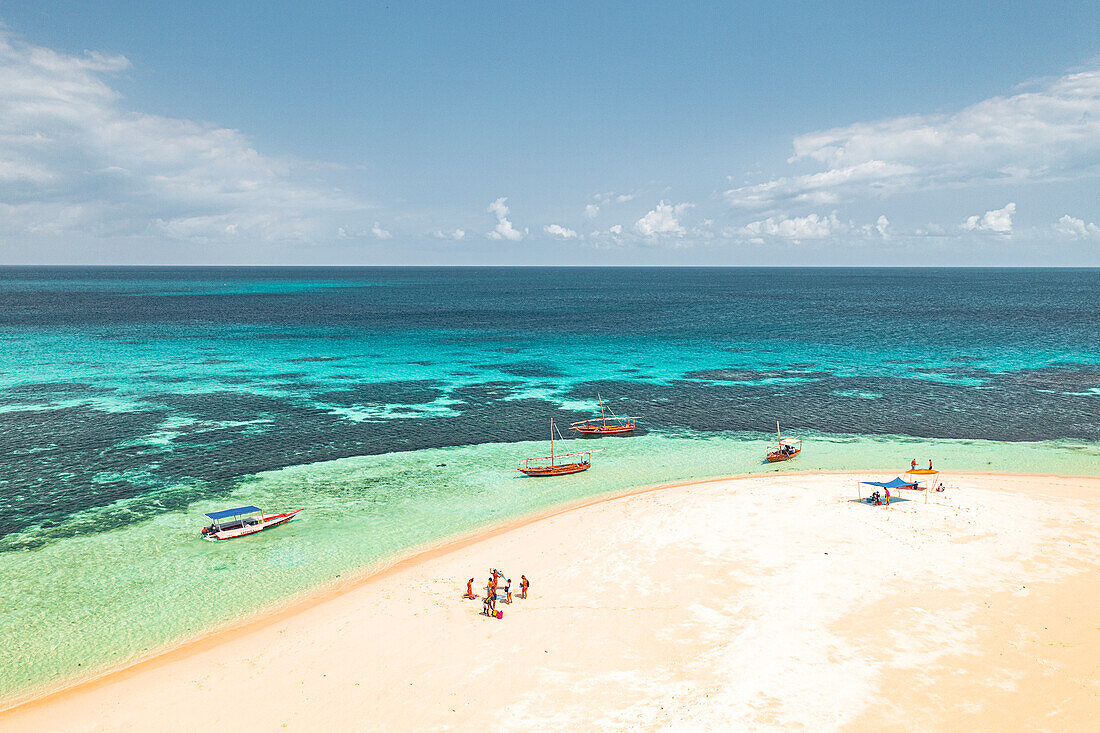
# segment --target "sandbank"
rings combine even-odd
[[[1100,712],[1100,631],[1094,610],[1100,607],[1100,479],[978,474],[948,476],[949,491],[877,507],[855,502],[857,474],[780,474],[685,484],[592,501],[433,549],[277,613],[102,677],[37,699],[0,714],[0,730],[193,730],[223,726],[238,730],[526,730],[775,728],[939,730],[1082,729]],[[501,567],[517,588],[521,572],[531,579],[531,597],[504,606],[500,621],[482,616],[480,602],[460,600],[468,577],[482,587],[490,567]]]

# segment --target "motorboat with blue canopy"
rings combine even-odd
[[[249,505],[241,507],[211,512],[204,514],[213,522],[208,526],[203,528],[201,532],[203,539],[215,541],[230,539],[255,533],[291,521],[302,509],[266,516],[259,507]]]

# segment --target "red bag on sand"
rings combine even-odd
[[[502,619],[503,615],[503,611],[499,610],[496,613],[496,618],[498,619]]]

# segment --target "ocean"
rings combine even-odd
[[[1100,474],[1100,270],[499,268],[0,268],[0,581],[0,700],[134,659],[387,563],[417,548],[583,497],[686,479],[779,470],[905,470],[912,458],[950,470]],[[615,413],[643,416],[633,437],[564,440],[559,450],[600,449],[587,473],[547,480],[525,478],[515,470],[524,457],[546,455],[550,416],[562,426],[598,412],[597,393]],[[230,544],[199,541],[204,512],[243,504],[275,511],[305,507],[300,521]],[[760,460],[777,422],[806,441],[804,453],[788,465],[766,466]]]

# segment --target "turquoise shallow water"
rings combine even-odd
[[[82,534],[29,551],[0,553],[0,579],[6,591],[0,600],[0,669],[4,669],[0,696],[5,697],[139,657],[222,624],[234,622],[340,579],[385,566],[398,556],[446,539],[574,500],[654,484],[725,475],[780,471],[905,469],[909,458],[933,457],[949,482],[952,469],[1100,475],[1100,443],[1018,443],[929,440],[896,436],[806,435],[806,449],[798,460],[772,468],[759,461],[770,436],[759,434],[684,434],[565,442],[561,449],[602,447],[587,473],[549,480],[528,479],[513,470],[523,457],[544,453],[544,442],[489,444],[366,456],[292,467],[248,477],[216,505],[206,500],[110,531]],[[300,521],[233,543],[209,543],[197,539],[205,510],[248,502],[279,510],[307,506]],[[127,514],[126,500],[71,517],[72,523],[101,524],[103,512]]]
[[[903,468],[913,456],[952,469],[1098,474],[1100,431],[1100,270],[868,270],[365,268],[0,268],[0,581],[0,697],[123,662],[384,563],[417,547],[586,496],[685,479],[760,471],[763,446],[776,421],[813,441],[789,470]],[[526,480],[512,469],[527,455],[545,455],[546,420],[552,415],[563,425],[596,412],[599,393],[616,412],[644,416],[637,436],[576,444],[603,448],[590,472],[546,481]],[[203,512],[252,502],[273,510],[307,507],[300,522],[244,540],[216,545],[197,539]]]

